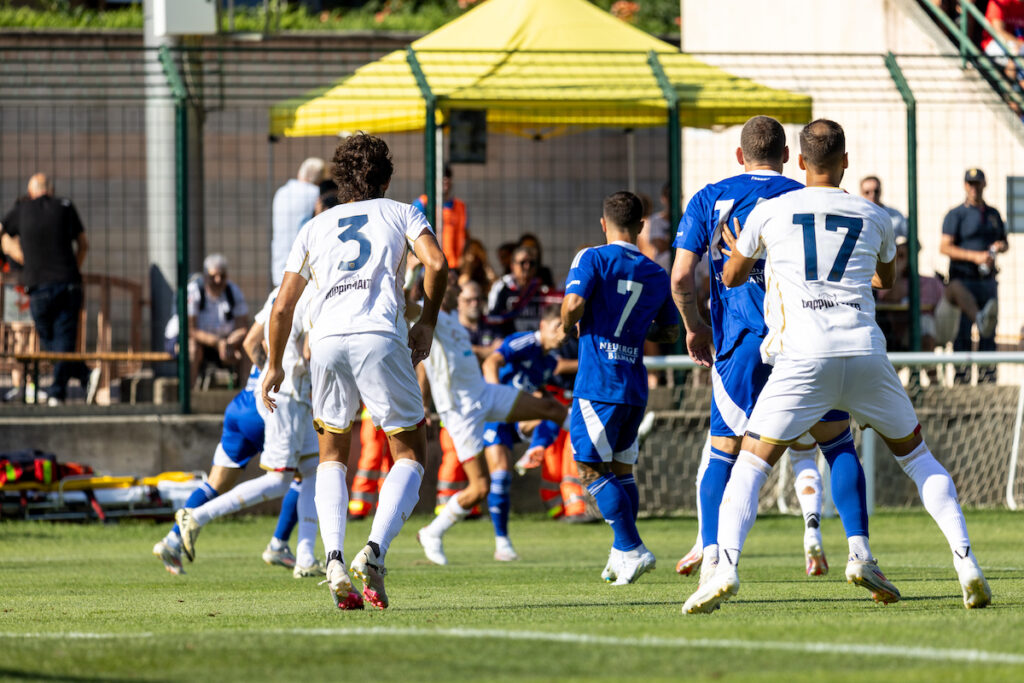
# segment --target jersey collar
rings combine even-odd
[[[611,244],[620,246],[627,249],[638,253],[640,252],[639,248],[635,245],[625,241],[619,240],[615,240]]]
[[[773,176],[781,176],[781,173],[768,169],[762,170],[746,171],[741,175]]]

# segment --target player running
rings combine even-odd
[[[468,479],[467,486],[456,495],[451,496],[440,513],[416,535],[427,558],[436,564],[446,565],[448,561],[443,549],[443,535],[456,523],[466,518],[474,506],[486,498],[495,532],[495,559],[503,562],[518,559],[508,535],[508,517],[510,505],[510,479],[508,449],[487,445],[486,460],[490,476],[490,487],[480,457],[485,451],[486,433],[522,420],[554,421],[554,435],[566,419],[567,409],[552,397],[539,398],[530,392],[537,387],[523,382],[488,383],[481,372],[467,331],[461,324],[455,311],[460,290],[456,279],[451,277],[434,332],[434,342],[427,360],[421,367],[440,418],[452,438],[458,458]],[[549,313],[542,321],[540,333],[525,332],[508,337],[493,356],[518,358],[515,349],[522,355],[537,355],[526,348],[550,350],[557,348],[564,338],[559,321]]]
[[[704,187],[689,201],[674,242],[677,252],[672,272],[673,295],[687,330],[686,343],[691,357],[699,364],[711,368],[712,388],[710,443],[698,474],[698,509],[700,537],[694,547],[676,566],[679,573],[688,574],[703,564],[701,580],[713,573],[718,561],[719,506],[755,403],[772,369],[761,361],[760,346],[767,333],[764,317],[764,260],[753,263],[750,280],[740,286],[727,289],[720,278],[727,259],[720,250],[723,228],[735,219],[744,222],[754,207],[768,199],[802,188],[801,184],[780,174],[790,155],[781,123],[767,116],[755,116],[744,124],[735,157],[746,172]],[[849,540],[851,555],[870,560],[863,471],[855,451],[847,413],[830,410],[813,430],[829,464],[834,498]],[[825,575],[828,569],[820,531],[822,481],[817,468],[814,437],[805,436],[789,446],[796,488],[805,521],[804,545],[807,575]],[[711,327],[704,323],[697,309],[694,274],[705,252],[709,255]]]
[[[889,288],[895,279],[895,240],[889,215],[868,201],[848,194],[838,187],[847,164],[844,130],[835,122],[817,119],[801,131],[800,168],[806,170],[807,187],[755,207],[737,239],[727,229],[722,235],[732,253],[722,273],[724,285],[734,287],[746,281],[763,250],[766,256],[767,293],[764,308],[770,333],[762,345],[763,358],[775,365],[750,418],[746,435],[722,501],[719,537],[722,559],[716,572],[683,604],[684,613],[710,612],[739,591],[737,566],[745,538],[755,521],[760,488],[789,443],[816,423],[833,405],[850,411],[862,426],[870,426],[880,434],[906,473],[915,481],[924,504],[948,540],[967,609],[984,607],[991,602],[991,591],[974,556],[953,481],[924,444],[914,409],[885,353],[885,340],[875,321],[871,285]],[[871,564],[851,559],[846,572],[848,581],[860,584]],[[874,595],[875,599],[887,603],[887,595]]]
[[[349,431],[360,410],[360,397],[376,425],[386,432],[395,463],[383,481],[367,544],[355,556],[350,567],[363,583],[363,597],[381,610],[389,605],[384,585],[386,553],[418,501],[426,447],[424,411],[414,366],[429,355],[434,328],[447,280],[446,260],[424,215],[412,206],[384,198],[394,169],[387,143],[376,137],[358,133],[343,140],[334,153],[332,171],[341,204],[313,218],[301,229],[286,263],[284,278],[271,315],[268,369],[262,384],[263,402],[273,411],[277,400],[271,396],[286,378],[282,360],[296,306],[309,280],[313,294],[309,309],[313,415],[319,436],[320,463],[317,469],[316,504],[324,547],[328,555],[327,580],[335,604],[344,610],[363,606],[361,598],[353,589],[343,556],[348,501],[346,471],[351,437]],[[408,329],[404,318],[405,302],[402,286],[406,255],[410,247],[425,267],[423,308],[419,320]]]
[[[614,586],[631,583],[644,573],[655,568],[656,558],[644,545],[636,527],[639,496],[633,472],[638,457],[637,428],[643,418],[648,396],[647,374],[643,364],[643,341],[671,342],[678,338],[679,320],[670,295],[668,273],[641,253],[635,244],[644,219],[642,201],[630,192],[617,192],[604,199],[601,224],[607,243],[603,246],[585,249],[576,255],[568,275],[561,310],[562,327],[568,335],[579,327],[579,370],[576,377],[571,414],[570,437],[581,480],[594,497],[605,521],[611,526],[615,537],[602,578],[614,580]]]
[[[183,553],[192,562],[196,553],[195,544],[201,529],[213,520],[259,503],[284,496],[296,472],[303,478],[297,504],[300,520],[296,562],[294,574],[297,578],[322,574],[324,570],[315,557],[316,517],[314,504],[316,437],[311,425],[309,373],[304,352],[306,334],[305,315],[312,293],[303,296],[298,305],[299,312],[288,336],[284,364],[286,371],[279,398],[281,409],[271,415],[261,403],[256,406],[265,425],[264,441],[259,466],[268,471],[262,476],[242,483],[231,490],[197,507],[186,507],[176,512],[176,520],[180,529]],[[278,292],[273,290],[256,320],[264,328]]]

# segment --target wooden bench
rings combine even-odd
[[[39,362],[58,362],[62,361],[99,362],[102,371],[99,388],[109,390],[110,377],[109,366],[113,363],[130,363],[135,364],[168,362],[174,360],[174,356],[166,352],[127,352],[108,351],[86,352],[58,352],[35,351],[19,353],[2,353],[0,357],[10,358],[22,364],[22,382],[21,391],[27,403],[26,382],[29,368],[31,364],[33,377],[39,377]]]

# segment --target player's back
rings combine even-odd
[[[763,337],[767,330],[764,320],[763,304],[765,291],[763,258],[753,265],[749,281],[737,288],[725,288],[720,275],[728,257],[721,253],[723,225],[733,229],[733,220],[737,218],[742,226],[755,206],[771,198],[802,188],[802,184],[773,171],[758,170],[740,174],[706,186],[691,199],[682,218],[674,243],[674,247],[687,249],[699,255],[708,254],[709,274],[711,278],[709,310],[717,356],[721,356],[731,350],[744,333],[751,332]]]
[[[821,357],[850,356],[885,352],[885,340],[875,321],[875,307],[871,284],[878,262],[889,262],[896,256],[893,229],[888,213],[872,203],[837,188],[812,187],[797,191],[762,204],[751,213],[740,242],[746,254],[760,242],[767,251],[766,267],[768,292],[765,301],[765,316],[771,330],[762,348],[766,356]]]
[[[678,323],[678,316],[670,296],[669,276],[661,267],[640,253],[636,246],[624,241],[582,250],[574,260],[567,279],[566,294],[577,294],[587,300],[580,324],[579,365],[573,396],[596,401],[644,406],[648,393],[646,372],[643,365],[643,345],[652,322],[656,320],[662,325]]]
[[[327,336],[371,332],[393,336],[401,340],[405,337],[404,298],[398,273],[402,272],[408,247],[429,227],[423,214],[410,205],[381,198],[339,205],[315,217],[302,228],[290,255],[287,269],[307,277],[315,292],[310,308],[312,327],[310,338],[313,343]]]
[[[424,364],[435,408],[440,412],[454,409],[458,403],[456,393],[469,394],[482,392],[485,383],[467,331],[460,323],[457,312],[439,311],[434,331],[434,337],[430,353]]]

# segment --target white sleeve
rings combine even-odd
[[[747,220],[740,233],[736,246],[736,251],[743,256],[747,258],[757,258],[762,255],[761,232],[767,217],[764,211],[758,209],[761,207],[755,207],[748,216]]]
[[[413,245],[425,230],[434,235],[433,231],[423,212],[411,205],[404,205],[405,215],[405,236],[410,246]]]
[[[881,220],[878,218],[872,218],[876,223],[880,225],[882,232],[882,238],[880,246],[878,260],[883,263],[892,262],[896,254],[895,233],[891,219],[886,215],[887,220]]]
[[[308,222],[302,228],[296,238],[292,246],[285,264],[285,272],[290,272],[297,273],[305,279],[309,280],[311,276],[309,260],[309,248],[307,243],[309,238],[309,227],[312,222]]]

